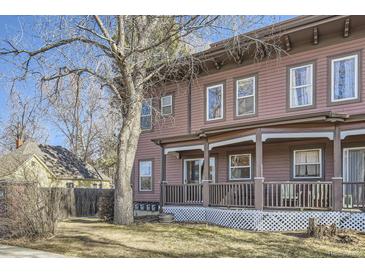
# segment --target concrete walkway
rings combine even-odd
[[[52,253],[36,250],[25,248],[13,246],[5,245],[1,245],[0,243],[0,258],[63,258],[64,256],[58,254]]]

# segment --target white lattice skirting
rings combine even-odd
[[[307,229],[308,223],[308,219],[312,217],[318,218],[318,222],[322,224],[331,224],[336,223],[339,228],[355,230],[365,232],[365,213],[358,213],[326,211],[319,212],[317,211],[266,211],[238,209],[236,210],[228,209],[212,208],[180,206],[165,206],[162,210],[166,213],[170,213],[174,215],[175,221],[180,222],[193,222],[208,223],[226,227],[249,230],[260,231],[290,231],[303,230]]]

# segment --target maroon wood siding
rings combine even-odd
[[[320,111],[331,110],[337,112],[344,112],[350,114],[360,113],[364,112],[365,105],[364,102],[355,103],[333,106],[328,105],[329,75],[329,57],[340,54],[361,50],[365,49],[365,38],[353,40],[340,39],[337,44],[310,50],[283,57],[281,59],[239,67],[239,68],[227,70],[202,77],[196,80],[192,88],[192,111],[194,114],[192,121],[192,132],[196,131],[200,129],[246,121],[256,121],[271,118],[286,117],[297,114],[311,113]],[[286,78],[287,66],[314,61],[316,64],[316,108],[312,109],[292,111],[287,111],[286,99],[287,93]],[[250,75],[258,73],[258,103],[257,116],[249,118],[244,118],[237,120],[234,119],[234,79],[241,76]],[[226,81],[224,119],[220,121],[205,123],[204,100],[205,86],[220,81]],[[365,85],[365,72],[362,68],[360,80],[363,88]],[[362,99],[365,100],[365,88],[360,90]],[[361,61],[363,69],[365,65],[365,59],[362,53]]]
[[[199,77],[192,86],[191,111],[191,129],[189,128],[188,115],[188,86],[184,84],[167,86],[163,92],[172,92],[174,96],[174,117],[161,122],[155,125],[153,131],[141,133],[135,163],[135,168],[133,178],[135,193],[135,201],[158,201],[160,189],[160,158],[161,154],[160,147],[154,144],[150,139],[172,136],[184,135],[206,128],[252,121],[258,121],[271,118],[289,117],[293,115],[320,112],[328,110],[342,113],[353,114],[365,113],[365,63],[364,52],[360,55],[361,61],[360,91],[362,102],[352,103],[334,106],[328,105],[329,75],[329,57],[336,55],[356,51],[363,51],[365,47],[365,41],[364,35],[348,38],[336,37],[320,46],[312,46],[308,49],[276,60],[237,67],[213,72],[209,75]],[[316,68],[315,96],[316,108],[294,111],[287,111],[287,66],[308,62],[314,61]],[[234,119],[234,79],[241,76],[256,74],[258,75],[257,83],[258,93],[257,116],[241,119]],[[290,180],[290,150],[288,143],[268,143],[263,146],[264,176],[266,181],[275,180]],[[205,123],[204,101],[205,85],[225,81],[225,99],[224,120],[215,122]],[[154,187],[152,192],[138,192],[138,160],[154,159]],[[325,147],[325,180],[331,180],[333,175],[332,142],[324,139],[298,142],[290,141],[289,145],[301,145],[320,144]],[[168,154],[166,162],[166,178],[169,183],[182,183],[182,159],[178,159],[174,156]],[[227,182],[228,158],[229,151],[237,152],[237,148],[216,148],[211,152],[216,154],[218,170],[217,179],[221,182]],[[239,147],[239,151],[249,150],[254,151],[254,145],[244,147]],[[159,107],[159,97],[154,102],[155,106]],[[298,124],[297,128],[304,128]],[[344,125],[345,128],[352,125]],[[330,129],[334,125],[329,125]],[[345,143],[350,141],[345,139]]]

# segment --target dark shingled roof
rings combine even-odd
[[[39,155],[44,162],[47,166],[57,177],[62,178],[67,178],[90,179],[96,179],[98,180],[103,179],[107,180],[108,178],[104,175],[99,172],[92,166],[84,162],[73,154],[72,152],[61,146],[39,145],[40,150],[42,151],[42,155]]]
[[[38,156],[57,178],[64,179],[80,179],[103,180],[110,180],[109,178],[90,165],[84,162],[70,151],[61,146],[41,145],[34,142],[26,142],[19,148],[0,158],[0,166],[6,167],[6,171],[0,173],[9,173],[10,170],[13,171],[22,163],[34,155]]]

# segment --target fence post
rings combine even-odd
[[[209,205],[209,184],[210,180],[202,180],[202,193],[203,203],[203,207],[208,207]]]
[[[341,152],[341,143],[340,128],[336,125],[334,133],[333,146],[334,171],[334,176],[332,179],[332,185],[333,183],[332,190],[333,197],[332,199],[333,205],[333,210],[338,211],[342,210],[343,204],[343,189],[342,182],[343,182],[341,166],[342,161]]]
[[[74,188],[70,188],[69,190],[70,198],[71,212],[71,216],[73,217],[77,217],[76,210],[76,203],[75,194],[75,190]]]
[[[160,186],[160,213],[163,213],[163,206],[165,205],[166,195],[166,186],[167,182],[165,181],[161,181]]]
[[[255,148],[256,160],[256,171],[254,181],[254,190],[255,208],[259,210],[262,210],[264,205],[263,200],[264,191],[263,190],[263,184],[264,180],[263,175],[263,150],[262,137],[261,130],[259,127],[256,131],[256,144]]]

